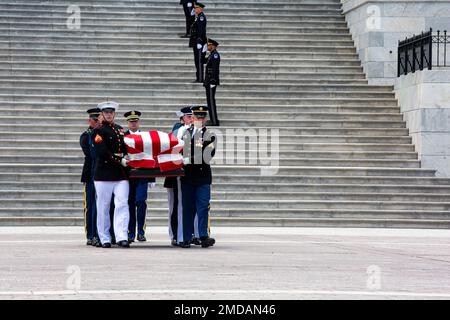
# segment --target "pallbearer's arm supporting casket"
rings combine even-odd
[[[125,136],[125,142],[128,153],[128,164],[131,168],[130,173],[130,178],[142,178],[165,177],[184,176],[183,165],[183,157],[181,153],[183,149],[184,144],[183,140],[179,139],[171,134],[158,131],[150,131],[148,132],[142,132],[135,134],[130,134]]]

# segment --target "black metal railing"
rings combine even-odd
[[[436,46],[436,60],[437,64],[434,65],[438,67],[444,66],[442,67],[447,67],[447,45],[450,41],[450,36],[447,36],[447,31],[445,30],[442,34],[438,29],[437,34],[436,34],[432,36],[433,42]],[[443,63],[439,63],[441,62],[441,52],[443,52]],[[441,48],[442,45],[442,50]]]
[[[413,73],[416,71],[426,69],[432,70],[433,67],[447,67],[447,46],[450,42],[450,36],[447,36],[447,31],[441,32],[439,30],[434,35],[432,28],[427,32],[423,32],[419,35],[411,37],[399,42],[398,51],[398,76],[405,75],[409,73]],[[437,54],[434,56],[434,51]]]

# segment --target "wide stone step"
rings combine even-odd
[[[292,4],[285,8],[280,8],[274,4],[240,3],[240,6],[230,5],[227,3],[217,3],[213,4],[209,3],[207,9],[208,15],[218,15],[222,13],[226,15],[251,13],[268,14],[272,16],[287,15],[314,14],[330,14],[339,15],[342,11],[337,4],[328,5],[300,4],[297,8]],[[174,3],[159,3],[151,6],[147,5],[138,5],[128,2],[129,6],[118,6],[113,3],[106,5],[101,5],[93,3],[80,6],[81,12],[87,14],[95,14],[99,16],[106,15],[119,15],[160,14],[166,16],[166,13],[182,13],[182,7],[178,6]],[[0,8],[5,12],[28,14],[43,14],[62,15],[67,14],[67,5],[57,4],[47,4],[39,5],[21,2],[23,3],[12,3],[0,4]]]
[[[223,10],[219,12],[207,12],[208,24],[220,24],[237,19],[244,22],[260,23],[266,21],[270,24],[282,24],[304,22],[314,23],[316,21],[339,22],[344,21],[344,17],[335,11],[320,10],[305,10],[300,13],[294,12],[295,14],[283,12],[278,13],[276,17],[273,13],[261,11],[231,11]],[[171,9],[167,10],[160,8],[153,8],[155,9],[147,12],[134,12],[130,11],[118,12],[106,12],[102,11],[96,12],[84,10],[80,13],[83,20],[96,23],[103,22],[107,24],[113,22],[127,23],[146,22],[151,21],[156,24],[162,21],[169,23],[179,24],[184,22],[184,15],[177,10]],[[0,18],[15,21],[24,19],[36,21],[56,21],[60,22],[65,21],[71,16],[65,12],[50,12],[34,10],[7,10],[0,11]],[[277,22],[276,18],[281,19]]]
[[[300,26],[267,26],[263,25],[258,27],[244,26],[231,26],[227,24],[219,25],[208,25],[208,33],[213,34],[219,33],[232,34],[237,32],[250,33],[274,33],[295,34],[301,32],[333,34],[341,34],[349,31],[345,24],[334,26],[328,23],[317,26],[306,25]],[[163,29],[160,25],[151,24],[150,20],[147,23],[131,24],[126,25],[122,24],[112,24],[104,25],[95,23],[83,22],[83,31],[100,32],[111,32],[111,30],[119,32],[160,32],[163,30],[167,34],[181,34],[185,32],[185,26],[181,24],[166,25]],[[9,29],[13,32],[17,30],[32,29],[48,29],[56,31],[67,31],[67,22],[52,22],[54,23],[30,21],[17,21],[12,24],[0,20],[0,28]],[[82,30],[71,30],[74,34]]]
[[[252,216],[250,211],[243,208],[252,208],[258,216],[263,216],[263,212],[255,209],[265,210],[287,210],[292,209],[293,213],[292,218],[301,207],[303,212],[307,209],[370,210],[420,210],[425,212],[430,211],[448,211],[442,214],[441,218],[445,217],[450,220],[450,202],[444,202],[383,201],[357,201],[335,200],[263,200],[259,199],[245,200],[219,200],[211,199],[211,208],[212,214],[221,209],[225,210],[240,209],[236,214],[238,216]],[[28,208],[33,205],[40,207],[55,208],[77,208],[83,211],[83,199],[62,199],[45,199],[38,198],[34,199],[22,199],[18,201],[15,199],[3,199],[2,202],[8,208]],[[167,199],[152,199],[149,203],[149,207],[162,208],[167,208]]]
[[[247,127],[253,127],[256,125],[265,126],[273,128],[281,128],[285,125],[290,126],[308,127],[331,128],[359,128],[363,127],[368,128],[405,128],[406,126],[404,122],[400,120],[395,121],[379,120],[335,120],[329,119],[304,120],[300,119],[296,120],[272,120],[250,119],[246,118],[245,120],[220,120],[224,126]],[[51,118],[41,117],[28,117],[18,118],[13,116],[9,117],[5,116],[0,116],[0,121],[4,121],[8,124],[1,125],[2,128],[19,128],[25,125],[31,126],[32,125],[48,123]],[[154,118],[151,120],[141,120],[141,125],[150,128],[158,126],[171,126],[174,122],[174,118]],[[53,122],[57,119],[60,125],[64,124],[68,126],[81,126],[84,121],[80,118],[71,119],[54,117]]]
[[[21,39],[21,37],[32,37],[33,39],[43,37],[77,37],[101,39],[110,38],[117,34],[118,40],[124,37],[141,39],[166,37],[180,39],[176,32],[183,31],[177,28],[169,30],[153,27],[146,30],[133,30],[125,29],[113,30],[110,28],[103,30],[97,28],[89,29],[85,28],[78,30],[68,30],[67,27],[59,29],[41,28],[30,29],[24,28],[0,28],[0,35],[3,37],[12,37],[9,39]],[[280,32],[259,32],[253,31],[237,32],[232,29],[227,30],[223,28],[218,28],[211,30],[208,27],[208,33],[219,39],[237,39],[241,38],[267,40],[271,39],[288,40],[293,38],[298,39],[314,39],[333,40],[337,39],[342,40],[348,40],[352,38],[347,29],[331,30],[333,29],[324,30],[304,29],[299,32],[292,32],[288,33]]]
[[[91,1],[83,0],[76,2],[80,5],[113,6],[146,6],[167,5],[175,6],[179,3],[171,1],[145,0],[133,0],[133,3],[128,0],[95,0],[95,4]],[[267,0],[246,0],[242,1],[238,0],[230,0],[226,2],[233,5],[237,3],[242,3],[254,5],[266,4],[277,5],[305,4],[306,5],[339,4],[339,0],[313,0],[315,1],[307,0],[275,0],[271,1]],[[41,4],[41,3],[49,5],[69,5],[72,3],[68,0],[56,0],[52,1],[48,0],[27,0],[27,4]],[[215,6],[223,4],[225,2],[214,0],[209,1],[209,5]],[[13,1],[9,1],[5,3],[16,3]],[[24,3],[22,1],[18,3]]]
[[[417,159],[417,153],[414,152],[414,145],[408,144],[383,144],[327,143],[306,143],[286,142],[280,139],[276,146],[281,158],[309,158],[350,159]],[[34,142],[22,141],[17,143],[16,136],[8,140],[6,137],[0,140],[0,150],[2,156],[25,155],[32,155],[38,153],[60,154],[66,156],[75,156],[82,155],[78,141],[63,147],[58,147],[58,143],[54,143],[53,139],[29,146]],[[251,144],[247,143],[243,146],[237,147],[237,142],[243,143],[236,138],[240,135],[231,135],[223,138],[219,137],[219,146],[224,145],[217,151],[226,154],[229,152],[239,153],[253,152],[261,150],[265,147],[270,151],[274,152],[275,146],[271,145],[275,142],[268,137],[269,143],[267,147],[265,141],[260,140]],[[229,149],[230,144],[235,149]]]
[[[23,43],[38,41],[49,46],[58,46],[59,44],[66,45],[70,42],[73,46],[77,45],[82,46],[101,46],[122,45],[125,43],[130,46],[143,46],[147,45],[158,46],[166,44],[172,46],[187,45],[187,41],[179,38],[175,35],[168,37],[122,37],[118,36],[102,37],[97,37],[88,35],[80,37],[68,36],[16,36],[0,35],[0,45],[4,45],[4,43],[8,42],[19,45]],[[220,41],[220,47],[232,47],[245,44],[252,45],[260,45],[267,44],[273,46],[304,46],[308,44],[312,44],[316,46],[328,46],[332,45],[341,46],[353,46],[353,40],[336,36],[330,39],[322,39],[321,37],[309,38],[283,39],[276,38],[272,39],[249,38],[224,36]]]
[[[369,106],[377,105],[396,106],[397,103],[395,99],[383,98],[332,98],[322,97],[318,94],[314,97],[295,98],[255,97],[240,96],[239,98],[235,97],[226,97],[217,95],[216,99],[217,105],[226,104],[232,104],[244,106],[265,104],[296,105],[363,105]],[[114,96],[110,95],[88,96],[70,95],[42,94],[38,95],[26,94],[14,94],[0,93],[0,101],[8,102],[12,101],[17,102],[29,101],[42,102],[67,102],[78,101],[80,105],[97,105],[98,103],[107,99],[113,99],[120,103],[136,104],[144,102],[157,104],[166,103],[169,98],[161,96]],[[182,97],[172,96],[170,102],[181,105],[206,104],[206,99],[202,94],[197,96],[186,96]]]
[[[407,168],[420,168],[420,161],[414,160],[368,159],[339,159],[313,158],[308,154],[300,158],[277,158],[276,163],[282,166],[309,166],[314,167],[318,166],[339,167],[362,167]],[[14,163],[19,164],[23,163],[27,164],[33,162],[36,164],[81,164],[83,160],[82,156],[74,156],[60,155],[53,153],[49,155],[45,153],[41,153],[33,155],[7,155],[0,157],[0,163]],[[251,164],[257,164],[261,162],[260,158],[237,158],[232,161],[236,164],[248,163]],[[211,163],[214,164],[215,160]]]
[[[72,49],[78,49],[79,45],[69,42],[61,42],[29,41],[17,41],[12,42],[8,41],[0,41],[0,49],[15,51],[18,53],[30,47],[34,50],[39,49],[40,52],[51,50]],[[314,45],[306,41],[304,45],[291,45],[283,47],[283,51],[293,53],[300,51],[308,51],[336,53],[356,53],[353,44],[344,45],[346,44],[338,45],[333,41],[323,42],[314,42]],[[110,51],[117,50],[122,50],[128,48],[133,48],[133,50],[146,50],[150,49],[162,52],[167,49],[167,45],[163,42],[155,44],[151,43],[145,44],[139,44],[123,42],[104,42],[100,43],[83,43],[82,49],[101,49]],[[276,52],[280,51],[280,45],[275,44],[265,45],[262,41],[259,43],[241,43],[234,43],[228,47],[234,51],[238,51],[244,53],[251,53],[255,51],[266,53]],[[192,48],[189,48],[186,41],[180,41],[170,45],[174,49],[185,49],[187,53],[192,52]],[[221,52],[223,53],[226,46],[221,46]]]
[[[338,136],[343,135],[378,136],[382,135],[389,136],[408,136],[408,129],[404,128],[326,128],[314,127],[304,128],[296,127],[283,127],[281,128],[274,128],[284,135],[327,135],[334,134]],[[71,135],[75,134],[77,135],[86,130],[86,126],[81,124],[76,126],[61,125],[55,124],[51,126],[47,124],[34,124],[31,126],[28,124],[19,124],[9,125],[0,123],[0,131],[15,132],[22,132],[26,131],[32,133],[36,133],[41,134],[45,131],[50,132],[55,132],[53,136],[60,138],[66,136],[67,134]],[[165,132],[171,132],[173,125],[165,126],[158,125],[151,127],[153,130],[157,130]],[[213,129],[224,133],[228,129],[232,130],[232,132],[236,132],[236,130],[242,130],[245,128],[239,127],[231,127],[221,126],[220,129]],[[266,133],[271,134],[272,127],[261,127],[255,126],[251,129],[261,133],[261,130],[270,130]]]
[[[284,106],[270,105],[248,106],[243,106],[220,104],[220,111],[221,118],[242,118],[242,113],[250,114],[260,116],[266,116],[273,113],[275,109],[279,117],[286,117],[287,114],[301,114],[307,116],[313,114],[339,114],[343,117],[351,115],[357,117],[363,116],[388,117],[392,119],[398,116],[399,109],[395,107],[371,106],[372,107],[357,106],[348,106],[344,107],[334,106]],[[67,117],[78,116],[86,113],[78,107],[75,109],[70,104],[44,103],[18,103],[10,102],[0,105],[0,110],[3,116],[9,116],[16,115],[25,116],[32,114],[36,116],[48,117],[57,114],[62,117]],[[133,105],[121,104],[121,110],[128,110],[135,109],[143,112],[142,117],[147,117],[155,112],[166,117],[173,117],[176,111],[181,106],[168,104],[158,105]],[[120,111],[117,120],[121,122],[120,115]],[[54,109],[57,105],[60,109]]]
[[[274,182],[269,184],[257,182],[251,183],[242,182],[228,183],[216,182],[213,187],[213,194],[229,192],[234,193],[243,193],[238,190],[247,190],[242,194],[249,193],[262,193],[267,192],[271,193],[275,190],[279,193],[301,192],[306,193],[337,193],[356,194],[363,193],[375,196],[379,194],[385,195],[413,197],[415,196],[426,197],[430,195],[432,199],[440,199],[438,196],[448,197],[450,193],[450,185],[443,185],[439,186],[431,185],[404,185],[348,184],[316,184],[286,183]],[[36,197],[36,195],[44,195],[48,197],[60,198],[61,194],[80,196],[78,195],[83,192],[83,184],[78,181],[74,182],[67,182],[54,181],[50,182],[40,181],[36,182],[30,181],[3,181],[1,185],[0,194],[3,198],[11,198],[20,196],[27,197]],[[148,190],[149,199],[156,197],[156,194],[162,194],[167,192],[163,185],[163,179],[157,179],[157,187]]]
[[[255,14],[255,12],[248,14],[240,14],[236,11],[232,14],[225,14],[221,13],[215,14],[208,14],[209,22],[210,25],[223,25],[225,24],[235,26],[252,26],[256,27],[264,25],[288,26],[286,25],[300,26],[306,24],[322,24],[326,23],[343,27],[346,23],[343,15],[331,14],[314,13],[298,15],[280,15],[282,19],[277,19],[272,15]],[[175,12],[155,17],[158,13],[146,14],[132,14],[110,15],[100,16],[96,14],[91,15],[85,11],[82,15],[82,19],[87,22],[106,25],[113,24],[134,25],[141,23],[144,25],[150,21],[154,25],[160,25],[162,26],[171,24],[184,26],[185,21],[182,13]],[[61,23],[66,22],[70,15],[68,14],[63,15],[59,14],[44,14],[40,13],[32,16],[28,14],[0,12],[0,17],[4,22],[8,22],[14,24],[15,22],[32,20],[38,22],[45,22],[50,24],[54,22]]]
[[[360,218],[284,218],[276,216],[276,218],[270,217],[211,217],[212,226],[244,226],[267,227],[342,227],[365,228],[423,228],[448,229],[450,224],[447,220],[431,219],[412,219],[402,218],[398,219],[386,218],[376,218],[372,219],[359,217]],[[0,217],[0,225],[7,226],[84,226],[84,219],[80,217],[62,217],[57,215],[53,217],[36,216],[16,217],[9,214],[5,217]],[[167,217],[151,217],[147,219],[148,232],[151,232],[151,226],[167,226]],[[33,207],[28,211],[33,213]]]
[[[304,112],[301,107],[297,108],[293,107],[290,113],[287,111],[281,111],[277,112],[277,121],[273,121],[274,124],[279,120],[293,121],[320,120],[363,121],[367,120],[382,121],[402,121],[402,114],[388,113],[379,113],[373,112],[369,113],[361,112],[324,112],[319,108],[314,112]],[[58,119],[68,124],[77,124],[86,120],[85,110],[77,110],[65,112],[58,112],[57,110],[39,111],[31,109],[15,109],[3,112],[1,107],[2,115],[0,119],[8,119],[12,117],[22,116],[24,120],[30,118],[30,114],[32,114],[31,120],[39,121],[46,118],[53,117],[58,113]],[[265,111],[231,110],[223,107],[224,111],[220,111],[221,119],[228,121],[242,120],[242,116],[239,112],[246,112],[247,120],[264,121],[273,115],[274,111]],[[155,113],[158,112],[158,120],[163,121],[176,121],[173,110],[164,111],[154,110],[146,108],[138,108],[142,112],[141,123],[154,123]],[[117,120],[121,121],[120,114]],[[125,108],[123,114],[128,110]],[[135,106],[133,109],[137,109]]]
[[[314,167],[288,166],[273,167],[261,166],[214,165],[212,171],[216,174],[232,173],[236,175],[243,175],[260,177],[266,175],[283,175],[304,176],[328,176],[332,175],[351,176],[391,176],[402,177],[406,176],[427,177],[433,177],[436,170],[415,168],[360,168],[344,167],[340,168]],[[27,164],[11,164],[0,164],[0,173],[8,173],[13,167],[15,172],[20,173],[80,173],[82,165],[73,164],[63,165],[56,164],[52,165],[31,163]]]
[[[31,50],[33,48],[29,48],[24,52],[19,52],[19,50],[13,50],[8,54],[0,54],[2,61],[10,61],[17,60],[26,61],[27,58],[30,61],[46,61],[46,59],[52,61],[64,61],[77,59],[88,62],[93,59],[97,62],[105,61],[114,62],[122,62],[127,60],[134,61],[144,61],[146,63],[155,57],[161,57],[161,51],[157,50],[115,50],[112,52],[108,50],[96,49],[85,49],[81,48],[77,49],[57,50],[47,50],[47,55],[40,52]],[[277,60],[289,62],[292,60],[297,61],[307,59],[326,59],[347,60],[357,60],[359,59],[356,53],[336,53],[299,51],[292,53],[282,51],[264,52],[253,52],[250,59],[248,53],[234,50],[232,46],[223,50],[221,46],[220,51],[227,61],[247,61],[270,60]],[[169,48],[164,51],[166,59],[182,59],[191,61],[193,56],[186,48]]]
[[[264,32],[265,29],[271,32],[278,32],[284,29],[289,29],[296,32],[300,29],[316,24],[321,25],[326,28],[347,28],[347,25],[343,18],[334,19],[330,17],[321,18],[320,16],[312,17],[305,17],[296,21],[285,21],[261,19],[243,20],[235,20],[231,19],[218,21],[217,18],[213,21],[209,21],[208,32],[212,34],[216,31],[223,31],[222,27],[231,28],[235,31],[246,31],[251,30],[254,32]],[[148,30],[148,28],[158,29],[164,29],[166,25],[176,26],[176,34],[181,35],[185,30],[185,25],[184,16],[179,19],[161,19],[153,20],[149,23],[148,19],[121,18],[101,19],[83,19],[86,23],[82,26],[95,25],[102,27],[108,26],[112,29],[126,30],[128,28],[141,28],[141,30]],[[4,27],[11,25],[29,28],[35,26],[42,28],[59,28],[63,25],[67,26],[67,18],[63,19],[47,18],[33,18],[33,22],[29,22],[29,18],[25,16],[23,17],[0,17],[2,21],[0,27]],[[180,43],[184,40],[180,38]],[[185,44],[188,39],[184,39]]]
[[[237,2],[233,3],[227,2],[221,2],[217,3],[208,3],[207,10],[208,14],[217,14],[221,12],[236,13],[237,8],[241,12],[251,12],[279,14],[293,13],[298,14],[308,12],[328,12],[338,14],[341,12],[341,6],[337,3],[326,3],[322,4],[312,3],[269,3]],[[114,2],[105,4],[97,3],[81,3],[77,2],[82,10],[81,12],[118,14],[130,12],[132,13],[153,12],[177,11],[178,13],[182,12],[181,6],[177,6],[173,3],[166,3],[156,2],[151,4],[138,4],[131,2],[127,2],[128,5],[118,5]],[[33,10],[44,13],[53,12],[57,12],[61,14],[67,13],[67,8],[70,2],[62,3],[38,3],[13,2],[11,3],[2,3],[0,6],[5,12],[23,12]]]
[[[39,148],[48,147],[48,141],[52,140],[52,147],[57,148],[63,148],[78,147],[80,132],[66,133],[46,131],[48,132],[38,132],[16,131],[14,135],[11,135],[10,132],[0,131],[0,136],[5,138],[0,139],[0,146],[7,147],[13,145],[22,148],[30,147]],[[370,143],[393,144],[411,144],[412,138],[408,136],[372,136],[368,137],[360,136],[318,135],[287,135],[279,134],[279,141],[287,143]],[[406,153],[400,153],[405,156],[410,156]],[[226,132],[221,132],[221,134],[226,134]],[[218,132],[217,128],[213,131]],[[59,140],[63,138],[66,140]]]
[[[90,76],[80,77],[69,75],[19,75],[12,75],[8,76],[0,76],[0,81],[5,82],[22,82],[26,83],[37,82],[37,83],[58,82],[62,85],[66,83],[85,83],[89,82],[96,83],[102,83],[114,85],[120,83],[126,84],[131,83],[148,83],[146,84],[162,83],[174,85],[189,85],[189,82],[192,81],[192,75],[185,77],[143,77],[110,77],[106,78],[101,76]],[[253,85],[260,86],[276,84],[282,86],[284,85],[289,86],[318,85],[320,84],[325,86],[332,85],[354,85],[357,87],[361,85],[367,85],[367,80],[363,79],[295,79],[288,80],[278,79],[275,81],[270,79],[256,78],[251,77],[243,78],[234,78],[230,75],[225,74],[221,75],[222,81],[222,86],[231,85]],[[391,90],[386,86],[380,86],[380,89]]]
[[[179,63],[171,61],[167,61],[163,64],[133,63],[111,63],[103,62],[99,63],[75,62],[0,62],[0,68],[13,70],[27,68],[52,68],[56,71],[61,70],[61,72],[75,68],[80,71],[85,70],[116,71],[125,71],[129,72],[134,71],[146,71],[149,75],[158,72],[171,72],[178,71],[179,73],[188,72],[195,72],[195,67],[193,64]],[[267,65],[251,64],[233,65],[225,63],[221,66],[221,73],[245,72],[286,73],[325,71],[331,73],[348,72],[352,72],[356,73],[361,72],[361,67],[356,65],[350,66],[341,65],[332,67],[323,65],[317,59],[316,62],[308,63],[306,60],[304,64],[294,65],[280,64]]]
[[[397,194],[389,193],[365,193],[359,192],[355,193],[335,192],[319,192],[279,191],[217,191],[215,187],[211,197],[217,201],[224,200],[245,200],[249,199],[262,200],[312,200],[359,201],[375,201],[398,202],[410,201],[419,202],[446,202],[450,193],[446,194],[401,193]],[[0,201],[12,202],[13,200],[22,201],[22,200],[31,201],[35,199],[58,199],[62,198],[75,199],[79,202],[83,203],[83,190],[78,190],[43,191],[19,190],[0,190]],[[167,191],[161,188],[157,190],[149,190],[147,202],[151,205],[157,200],[162,204],[167,198]],[[13,203],[11,207],[15,207]]]
[[[62,82],[61,81],[23,80],[0,79],[0,84],[2,88],[40,88],[49,90],[53,88],[68,89],[92,89],[92,87],[99,89],[108,89],[123,90],[128,89],[128,91],[137,90],[157,90],[166,91],[169,82],[117,82],[107,81],[109,82],[99,81],[77,81],[69,80]],[[223,84],[219,87],[225,92],[233,91],[252,90],[258,92],[270,89],[275,92],[303,91],[328,92],[341,92],[345,91],[367,93],[381,93],[381,92],[393,94],[391,86],[372,86],[361,84],[319,84],[297,83],[287,83],[283,84],[275,83],[260,83],[256,82],[250,83],[240,83],[236,84],[228,81]],[[171,91],[177,91],[196,90],[201,88],[198,84],[190,83],[172,83],[170,86]]]
[[[378,99],[391,99],[395,102],[393,93],[384,91],[363,91],[355,90],[350,92],[351,88],[330,90],[323,90],[323,88],[313,88],[298,86],[280,88],[273,91],[268,91],[263,87],[255,88],[251,91],[242,86],[232,87],[225,86],[220,88],[221,95],[217,94],[217,100],[221,101],[223,95],[228,99],[243,97],[246,99],[256,98],[261,99],[274,99],[281,98],[290,99],[313,98],[319,97],[328,98],[345,98],[356,99],[360,98],[365,99],[373,98]],[[200,91],[204,96],[204,86],[198,85],[191,88],[181,89],[173,89],[166,87],[166,89],[160,89],[149,86],[145,88],[128,89],[124,88],[70,88],[46,87],[42,88],[36,87],[14,87],[14,85],[0,87],[0,96],[8,94],[15,95],[23,94],[24,95],[51,95],[52,91],[56,95],[82,95],[84,91],[85,95],[98,96],[136,96],[137,98],[148,97],[178,97],[182,98],[191,95],[193,91]]]
[[[178,76],[182,79],[188,77],[191,81],[195,80],[191,74],[195,73],[195,68],[188,72],[178,72],[174,70],[168,70],[164,72],[155,72],[151,70],[138,70],[134,71],[120,70],[112,71],[114,70],[88,69],[83,70],[73,69],[60,69],[56,70],[45,68],[0,68],[0,77],[21,76],[37,76],[46,77],[61,76],[74,78],[76,77],[89,76],[100,77],[108,79],[114,79],[114,77],[131,77],[137,79],[145,77],[165,77],[170,78]],[[355,79],[364,80],[364,73],[341,71],[330,72],[330,70],[321,70],[317,69],[316,71],[306,72],[266,72],[262,71],[258,72],[222,72],[220,76],[223,83],[225,80],[239,78],[247,78],[251,75],[252,79],[267,80],[275,80],[279,82],[283,82],[301,79],[308,80],[312,80],[327,79],[328,81],[339,80],[351,80]]]
[[[450,179],[442,178],[437,178],[433,176],[426,177],[412,176],[346,176],[340,175],[339,168],[332,168],[336,172],[329,172],[329,176],[318,176],[313,174],[295,175],[283,175],[281,174],[268,176],[266,175],[250,175],[230,173],[225,174],[213,171],[213,184],[228,183],[236,183],[265,184],[269,187],[274,183],[282,182],[292,184],[327,184],[378,185],[382,187],[386,185],[406,185],[429,186],[446,186],[450,185]],[[78,173],[67,173],[35,172],[0,172],[0,181],[9,183],[14,182],[26,182],[51,183],[55,184],[61,182],[80,183],[81,175],[81,166]],[[158,177],[157,181],[164,181]],[[31,169],[32,164],[28,165]]]
[[[22,57],[6,56],[1,61],[5,62],[3,66],[7,63],[14,67],[21,64],[39,67],[42,64],[66,64],[70,66],[73,64],[79,64],[94,65],[98,64],[110,66],[115,66],[119,64],[124,64],[128,66],[140,66],[147,65],[158,66],[167,64],[181,66],[187,65],[192,66],[194,58],[184,54],[181,58],[156,56],[145,58],[113,57],[63,57],[47,55],[43,56],[26,56]],[[221,67],[225,70],[234,66],[251,66],[255,65],[270,66],[274,67],[290,65],[295,66],[313,66],[317,65],[324,66],[334,66],[338,63],[340,67],[347,66],[360,66],[360,62],[355,59],[340,59],[336,57],[333,60],[331,56],[324,59],[310,59],[306,58],[298,59],[274,59],[270,57],[264,58],[228,58],[221,63]]]

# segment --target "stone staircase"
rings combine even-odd
[[[261,175],[261,164],[215,163],[212,209],[213,225],[449,228],[450,224],[450,179],[436,178],[434,170],[422,169],[391,87],[368,86],[338,0],[237,0],[219,1],[205,0],[209,36],[220,42],[222,86],[218,89],[217,98],[222,127],[215,129],[222,133],[236,129],[279,130],[279,169],[277,175]],[[192,83],[195,74],[191,50],[179,35],[183,33],[184,17],[178,1],[139,0],[46,1],[32,0],[0,0],[0,225],[81,225],[83,221],[82,185],[79,181],[82,157],[77,138],[86,126],[85,110],[108,98],[121,103],[121,113],[134,108],[144,112],[143,128],[168,131],[177,119],[174,112],[184,105],[205,102],[203,87]],[[149,225],[167,224],[167,196],[159,179],[157,188],[149,191]],[[81,7],[81,29],[67,29],[68,6],[76,4]]]

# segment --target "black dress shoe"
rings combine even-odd
[[[128,241],[126,240],[122,240],[124,241],[120,241],[116,244],[120,247],[125,248],[130,248],[130,245]]]
[[[185,241],[187,242],[183,242],[178,245],[179,247],[184,248],[189,248],[191,247],[190,242]]]
[[[135,242],[134,238],[128,238],[128,242],[131,243]]]
[[[179,246],[176,239],[172,239],[171,241],[171,245],[174,246]]]
[[[103,249],[104,248],[111,248],[111,243],[105,243],[101,245]]]
[[[91,246],[93,245],[93,240],[92,239],[88,239],[86,243],[86,245]]]
[[[99,243],[100,242],[99,239],[94,237],[92,240],[92,246],[97,246]]]
[[[214,245],[215,244],[215,240],[214,238],[206,237],[208,238],[201,239],[201,244],[202,248],[206,248]]]
[[[199,238],[194,238],[191,240],[191,244],[197,245],[201,245],[201,242]]]
[[[138,235],[137,238],[138,241],[143,242],[147,241],[145,236],[143,235]]]

